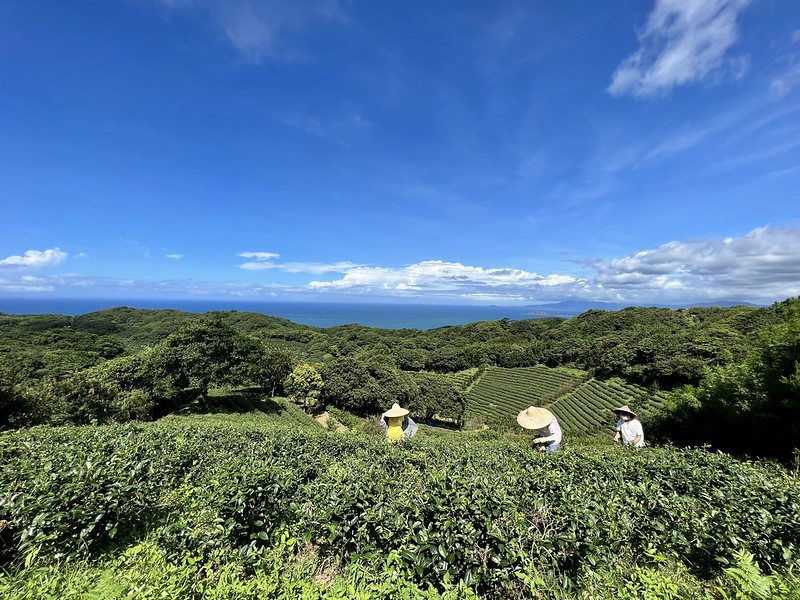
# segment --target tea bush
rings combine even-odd
[[[672,591],[672,586],[652,573],[652,556],[661,556],[692,576],[708,582],[722,573],[720,559],[733,560],[746,550],[765,575],[791,568],[800,546],[800,483],[796,474],[770,463],[749,463],[703,450],[646,449],[638,452],[612,447],[573,446],[555,455],[537,453],[523,437],[462,434],[389,445],[373,436],[341,435],[314,428],[287,427],[278,420],[256,416],[171,417],[155,423],[94,427],[33,428],[0,434],[0,508],[2,559],[9,573],[23,574],[25,565],[77,563],[104,559],[148,541],[157,545],[164,560],[173,565],[198,564],[213,572],[232,561],[247,561],[280,547],[287,539],[311,551],[320,565],[335,565],[341,572],[392,573],[391,580],[444,594],[458,584],[487,597],[537,597],[538,589],[557,582],[560,589],[573,589],[591,572],[613,572],[622,565],[640,569],[636,585]],[[242,577],[254,575],[245,565]]]

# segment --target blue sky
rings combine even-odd
[[[639,303],[701,302],[728,299],[767,303],[800,294],[800,4],[795,0],[679,0],[438,2],[223,0],[5,0],[0,12],[0,297],[230,298],[268,300],[381,300],[429,302],[534,303],[572,298]]]

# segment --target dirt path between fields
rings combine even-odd
[[[348,428],[340,422],[334,418],[326,411],[315,417],[315,420],[324,428],[329,430],[333,430],[340,433],[348,431]]]

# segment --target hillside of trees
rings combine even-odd
[[[451,374],[487,366],[505,367],[560,366],[582,369],[599,379],[616,377],[667,394],[668,400],[651,429],[657,438],[687,445],[707,444],[746,455],[790,457],[800,435],[797,424],[800,411],[800,299],[793,298],[766,308],[749,307],[672,309],[632,307],[617,311],[592,310],[573,318],[489,321],[427,330],[387,330],[354,325],[317,329],[266,315],[233,311],[199,314],[168,310],[138,310],[123,307],[74,317],[55,315],[0,315],[0,427],[10,428],[34,424],[101,423],[160,417],[195,401],[198,410],[209,409],[209,391],[218,388],[250,388],[264,395],[288,395],[310,410],[327,405],[361,415],[377,414],[396,401],[410,408],[423,419],[438,417],[460,426],[464,421],[465,390]]]

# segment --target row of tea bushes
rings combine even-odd
[[[569,583],[588,568],[601,570],[660,556],[709,581],[720,574],[720,562],[746,550],[765,572],[786,570],[796,561],[800,538],[800,483],[796,475],[776,465],[743,463],[727,456],[699,450],[648,449],[639,452],[574,446],[556,455],[537,454],[521,437],[499,438],[478,434],[454,435],[393,446],[375,438],[297,429],[250,416],[204,417],[197,416],[120,426],[28,429],[0,434],[0,521],[7,523],[0,535],[2,560],[12,572],[33,560],[69,562],[110,556],[147,539],[155,542],[169,562],[208,561],[220,553],[245,557],[273,548],[282,539],[299,540],[323,561],[345,567],[356,563],[389,570],[401,580],[442,590],[458,582],[485,595],[510,596],[526,585],[520,574],[537,572]]]

